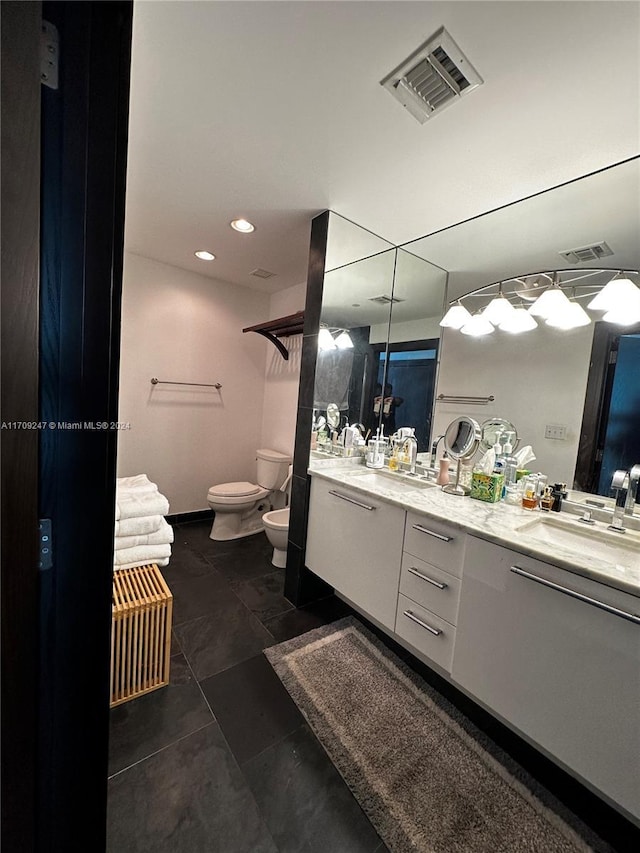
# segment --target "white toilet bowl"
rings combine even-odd
[[[268,449],[256,450],[257,468],[257,484],[244,481],[218,484],[211,487],[207,495],[208,504],[214,512],[214,519],[210,535],[211,540],[223,541],[241,538],[258,533],[263,530],[262,515],[273,508],[274,492],[279,489],[287,479],[288,470],[291,459],[288,455]]]
[[[209,489],[207,497],[209,506],[214,510],[215,515],[210,538],[218,541],[222,541],[240,538],[260,532],[262,528],[262,514],[272,506],[269,500],[270,490],[247,482],[238,482],[217,485]]]
[[[290,507],[266,512],[262,517],[262,521],[267,538],[274,547],[272,559],[272,564],[279,568],[285,568],[286,564]]]

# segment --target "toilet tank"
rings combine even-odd
[[[270,490],[278,489],[284,482],[288,474],[288,468],[291,463],[291,456],[269,449],[259,449],[256,451],[257,463],[257,484]]]

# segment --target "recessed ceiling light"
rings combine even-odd
[[[194,253],[199,259],[207,261],[211,261],[215,259],[215,255],[208,251],[204,250],[199,250]]]
[[[241,218],[239,219],[235,219],[230,222],[231,227],[235,230],[244,233],[250,233],[255,230],[255,226],[251,223],[245,219]]]

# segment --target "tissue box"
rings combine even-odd
[[[501,499],[504,483],[504,474],[486,474],[473,472],[472,476],[470,497],[487,502],[497,502]]]

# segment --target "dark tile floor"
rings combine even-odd
[[[343,616],[349,609],[334,597],[297,611],[283,596],[284,572],[271,565],[272,548],[263,534],[224,544],[209,540],[210,521],[177,525],[170,564],[163,572],[175,598],[170,685],[111,710],[107,850],[111,853],[316,853],[383,853],[386,849],[265,658],[262,649]]]
[[[170,565],[163,572],[175,598],[170,685],[112,710],[110,732],[108,823],[108,853],[352,853],[384,853],[386,849],[265,658],[261,650],[346,615],[352,610],[334,596],[297,610],[283,596],[284,572],[271,565],[272,549],[263,533],[227,544],[209,540],[210,521],[176,525]],[[612,809],[388,638],[385,642],[556,796],[621,853],[639,849],[636,830]]]

